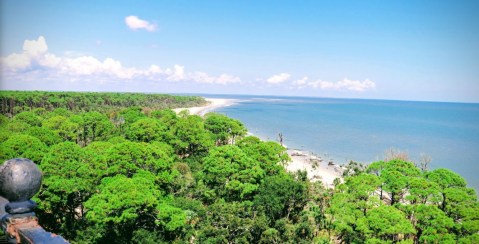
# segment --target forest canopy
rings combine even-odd
[[[132,107],[140,107],[146,110],[151,110],[168,109],[197,106],[207,104],[204,98],[196,96],[176,96],[164,94],[132,93],[94,92],[57,92],[35,91],[0,91],[1,111],[3,115],[13,116],[20,112],[35,109],[43,109],[47,111],[51,111],[58,108],[63,108],[73,112],[95,111],[108,113],[120,109]]]
[[[285,148],[275,142],[266,142],[247,134],[246,127],[239,121],[217,113],[210,113],[202,117],[184,112],[177,114],[169,108],[195,106],[207,103],[203,98],[131,93],[25,92],[1,91],[0,96],[2,104],[0,119],[0,157],[2,161],[20,157],[32,159],[44,173],[43,187],[33,199],[40,205],[36,211],[40,224],[47,230],[61,235],[73,243],[339,243],[479,243],[479,204],[474,190],[468,187],[461,176],[447,169],[422,170],[412,162],[396,159],[375,162],[348,172],[342,180],[336,180],[335,189],[325,188],[320,181],[310,182],[305,172],[287,172],[283,166],[290,160]]]

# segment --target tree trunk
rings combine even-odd
[[[446,206],[446,195],[443,193],[442,192],[443,200],[441,206],[441,210],[444,211]]]

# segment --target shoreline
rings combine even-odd
[[[291,172],[295,172],[299,170],[306,170],[308,178],[311,182],[314,182],[320,180],[326,188],[334,188],[334,181],[337,177],[342,181],[342,174],[344,170],[340,165],[334,164],[330,164],[324,160],[320,157],[311,152],[292,149],[287,149],[287,152],[291,159],[287,166],[285,167],[287,171]]]
[[[291,159],[285,167],[288,172],[295,172],[299,170],[305,170],[307,173],[308,179],[313,182],[320,180],[326,188],[335,188],[333,183],[336,178],[342,179],[343,168],[339,165],[334,164],[330,165],[320,157],[313,153],[313,152],[301,150],[289,149],[285,146],[287,152]],[[186,110],[192,115],[202,116],[219,108],[233,105],[239,100],[235,99],[208,98],[204,99],[210,103],[208,105],[186,108],[177,108],[172,110],[177,113]],[[248,131],[248,135],[256,136],[255,135]],[[269,140],[264,140],[260,138],[261,140],[267,141]]]
[[[210,103],[204,106],[191,107],[187,108],[181,108],[171,109],[177,113],[179,113],[182,111],[187,110],[191,115],[195,115],[204,116],[206,113],[211,112],[219,108],[224,107],[230,106],[237,102],[237,100],[235,99],[231,99],[211,98],[205,98],[205,100]]]
[[[344,168],[342,164],[333,163],[332,159],[325,159],[320,156],[312,151],[297,149],[290,149],[286,144],[282,146],[286,149],[286,153],[290,156],[291,160],[284,166],[287,171],[293,173],[299,170],[306,171],[308,179],[312,182],[315,182],[319,180],[323,183],[323,186],[330,189],[334,188],[334,180],[338,177],[342,183],[343,181],[343,176]],[[263,141],[269,141],[278,142],[275,140],[262,138],[249,131],[247,133],[248,136],[254,136],[259,138]]]

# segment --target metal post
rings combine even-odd
[[[61,237],[46,231],[39,225],[36,217],[34,211],[37,205],[34,201],[30,200],[39,190],[41,186],[42,174],[38,167],[31,160],[22,158],[16,158],[4,162],[0,167],[0,225],[7,237],[8,243],[54,243],[52,244],[69,243]]]

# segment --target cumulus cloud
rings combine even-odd
[[[32,61],[41,57],[47,52],[48,48],[44,37],[40,36],[37,40],[26,40],[23,45],[23,52],[19,54],[15,53],[11,54],[4,58],[2,58],[2,67],[4,64],[8,68],[16,70],[19,69],[24,69],[32,65]],[[48,56],[46,61],[50,61],[52,57]],[[41,62],[44,60],[38,60]]]
[[[239,77],[230,75],[228,74],[221,74],[221,75],[217,77],[214,83],[223,84],[223,85],[231,83],[237,83],[241,82],[241,79]]]
[[[48,47],[44,37],[40,36],[37,40],[25,40],[22,53],[14,53],[0,59],[0,65],[2,69],[2,74],[13,78],[11,79],[21,81],[25,74],[38,74],[38,79],[46,80],[50,78],[60,78],[63,80],[75,80],[82,79],[108,81],[127,80],[139,80],[181,82],[191,82],[215,84],[221,84],[221,85],[240,82],[240,78],[227,74],[222,74],[218,76],[212,76],[202,72],[187,72],[184,66],[176,64],[173,67],[164,69],[154,64],[145,69],[123,66],[121,62],[112,58],[107,58],[100,60],[92,56],[81,56],[77,57],[63,56],[58,56],[48,52]]]
[[[173,65],[175,66],[171,69],[167,69],[164,73],[168,75],[167,79],[171,81],[177,81],[184,80],[185,76],[184,66],[177,65]]]
[[[293,85],[298,87],[301,88],[305,87],[307,84],[307,82],[309,78],[308,77],[304,77],[301,79],[293,81]]]
[[[24,42],[23,49],[25,53],[33,57],[36,57],[47,52],[48,48],[45,38],[42,36],[41,36],[37,39],[39,40],[27,40]]]
[[[207,83],[211,84],[213,83],[220,84],[224,85],[232,83],[237,83],[241,81],[239,77],[234,76],[226,74],[223,74],[217,77],[213,77],[203,72],[195,72],[195,73],[192,77],[192,79],[198,82],[203,83]]]
[[[180,64],[176,64],[171,67],[163,67],[153,64],[145,68],[131,67],[126,67],[118,60],[111,58],[99,59],[95,57],[82,54],[71,55],[67,53],[60,55],[50,53],[45,37],[41,36],[34,40],[25,40],[21,52],[8,55],[0,58],[1,80],[8,82],[16,82],[41,80],[46,81],[64,81],[68,82],[95,81],[102,83],[122,81],[137,81],[183,83],[194,83],[223,85],[237,83],[245,84],[239,77],[228,74],[220,74],[215,76],[199,71],[192,72]],[[265,79],[258,79],[253,83],[266,83],[300,89],[315,89],[341,91],[362,92],[375,89],[376,83],[368,79],[358,80],[345,79],[335,82],[320,80],[312,80],[306,77],[288,82],[292,76],[287,73],[280,73]]]
[[[279,84],[284,82],[289,79],[291,75],[287,73],[279,73],[281,74],[274,75],[268,78],[266,81],[267,82],[271,84]]]
[[[125,22],[128,27],[132,30],[135,30],[144,29],[147,31],[152,32],[157,30],[157,25],[141,19],[136,16],[132,15],[125,17]]]
[[[299,88],[309,87],[317,89],[326,90],[346,90],[360,92],[365,92],[363,91],[374,89],[377,85],[372,81],[368,79],[363,81],[357,80],[351,80],[346,78],[342,80],[337,82],[333,82],[320,80],[309,82],[304,79],[293,82],[293,86],[294,85]]]

